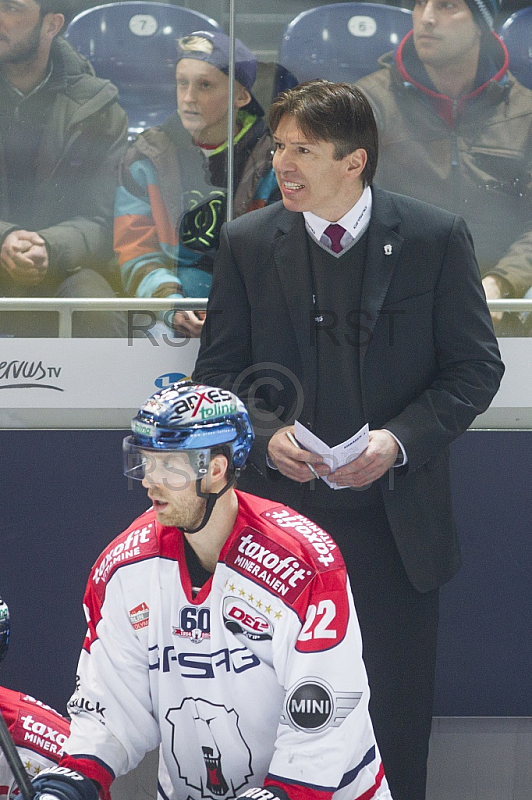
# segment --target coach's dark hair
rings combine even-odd
[[[274,134],[281,119],[286,114],[292,117],[303,134],[311,141],[325,141],[334,144],[334,158],[339,161],[359,147],[367,152],[367,162],[361,177],[365,185],[370,185],[373,180],[377,164],[378,152],[378,136],[375,118],[369,102],[363,93],[356,87],[346,83],[337,83],[320,79],[303,83],[281,94],[270,107],[269,118],[270,129]]]

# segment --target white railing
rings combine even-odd
[[[0,311],[56,311],[59,316],[58,338],[70,338],[72,334],[72,313],[76,311],[133,311],[131,312],[178,310],[205,310],[207,303],[207,298],[155,299],[125,298],[0,298]],[[532,299],[507,299],[503,300],[489,300],[488,305],[491,311],[521,312],[527,311],[532,313]]]
[[[192,298],[170,299],[158,298],[154,299],[128,298],[0,298],[0,311],[53,311],[58,313],[59,319],[58,338],[70,338],[72,334],[72,313],[76,311],[156,311],[164,311],[173,309],[186,310],[205,310],[207,303],[207,298]]]
[[[126,428],[135,410],[153,391],[193,372],[201,340],[172,337],[163,324],[155,324],[155,311],[205,309],[207,302],[206,298],[160,299],[103,298],[15,299],[0,299],[0,312],[11,310],[56,311],[60,316],[59,336],[52,338],[0,338],[0,428]],[[475,420],[471,427],[503,429],[532,429],[532,373],[527,368],[532,356],[532,337],[499,337],[499,345],[506,370],[501,386],[489,409]],[[153,314],[153,325],[146,326],[144,335],[109,338],[72,338],[71,313],[77,310],[130,312],[139,317],[129,321],[133,333],[142,333],[143,314]],[[488,305],[492,311],[532,312],[532,300],[491,300]]]

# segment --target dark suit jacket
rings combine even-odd
[[[373,204],[362,290],[360,322],[360,377],[363,407],[370,428],[388,428],[404,445],[409,462],[379,481],[390,526],[409,578],[418,591],[429,591],[451,578],[461,562],[451,508],[448,447],[491,402],[504,371],[494,334],[468,229],[461,218],[424,203],[373,187]],[[194,374],[195,380],[232,389],[245,400],[257,435],[248,466],[238,484],[243,488],[299,507],[302,488],[266,466],[266,447],[276,429],[297,419],[312,428],[315,406],[317,360],[313,336],[314,318],[306,233],[303,214],[287,211],[280,202],[232,221],[223,228],[199,356]],[[340,397],[332,414],[342,414]],[[331,506],[340,493],[331,490]]]

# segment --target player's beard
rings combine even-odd
[[[198,503],[191,507],[187,508],[180,516],[178,523],[176,526],[181,530],[187,531],[196,529],[202,522],[204,518],[206,507],[206,501],[202,499],[198,498]]]
[[[181,503],[171,504],[168,508],[157,514],[158,521],[165,526],[172,526],[182,530],[193,530],[201,524],[205,513],[206,505],[206,500],[196,496],[193,498],[188,497],[185,502]]]
[[[31,32],[30,31],[24,39],[11,46],[12,47],[2,54],[0,47],[0,64],[20,64],[31,60],[36,57],[39,47],[42,21],[39,21]]]

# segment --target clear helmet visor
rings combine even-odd
[[[192,479],[198,479],[207,474],[210,461],[210,451],[206,449],[156,449],[137,445],[132,436],[123,439],[123,473],[129,479],[141,481],[145,479],[149,483],[161,483],[176,488],[180,488]]]

